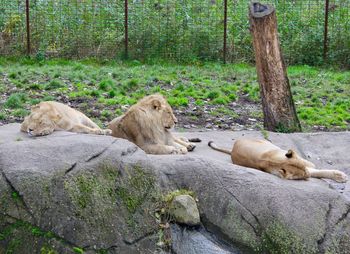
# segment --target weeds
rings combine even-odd
[[[24,103],[25,103],[27,98],[25,94],[23,93],[14,93],[9,96],[4,105],[5,107],[13,109],[20,108],[22,108]]]
[[[5,123],[15,121],[20,122],[28,113],[30,106],[46,100],[56,100],[70,104],[84,113],[89,117],[99,121],[99,125],[105,125],[114,118],[122,114],[139,99],[147,95],[158,92],[166,96],[177,117],[181,115],[179,128],[188,122],[198,124],[199,128],[204,127],[207,118],[217,118],[243,125],[251,124],[247,119],[254,118],[261,122],[263,118],[260,103],[260,96],[255,69],[247,64],[223,65],[217,64],[191,65],[183,66],[170,64],[156,65],[145,65],[114,62],[110,62],[103,65],[93,61],[44,60],[39,62],[29,59],[18,59],[14,61],[10,59],[0,58],[0,72],[3,79],[0,85],[0,122]],[[350,71],[337,71],[306,66],[290,66],[288,71],[293,97],[298,115],[304,130],[332,130],[337,131],[350,129]],[[12,78],[6,79],[10,74]]]

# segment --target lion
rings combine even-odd
[[[21,125],[21,131],[26,132],[31,136],[41,136],[48,135],[52,133],[56,130],[62,130],[81,133],[104,135],[111,135],[111,130],[107,129],[102,129],[91,120],[87,116],[80,112],[68,106],[58,102],[50,101],[45,101],[31,107],[31,111],[30,115],[25,118]]]
[[[112,131],[112,136],[126,139],[134,143],[147,153],[150,154],[185,154],[189,151],[193,151],[196,146],[184,138],[178,138],[172,135],[170,129],[174,127],[177,122],[177,119],[174,115],[171,107],[163,96],[159,94],[155,94],[144,97],[140,100],[128,110],[125,114],[114,119],[110,122],[108,126]]]
[[[207,144],[215,150],[226,153],[231,155],[231,161],[235,164],[260,170],[277,176],[284,179],[303,179],[305,180],[311,177],[318,178],[326,178],[334,180],[338,182],[347,182],[347,174],[337,170],[316,169],[314,164],[300,157],[294,150],[290,149],[288,151],[284,150],[268,141],[259,139],[248,139],[240,139],[235,142],[231,151],[217,147],[212,140]]]

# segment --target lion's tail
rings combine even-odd
[[[213,141],[209,141],[208,144],[208,146],[215,150],[225,153],[229,154],[230,155],[231,155],[231,151],[229,151],[229,150],[217,147],[215,143]]]

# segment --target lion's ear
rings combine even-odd
[[[287,175],[287,171],[284,169],[282,168],[278,170],[281,175],[281,176],[285,177]]]
[[[158,110],[160,110],[161,106],[161,102],[159,100],[155,99],[152,101],[152,105],[153,109]]]
[[[294,157],[295,152],[291,149],[289,149],[287,153],[284,155],[288,158],[290,158]]]
[[[40,108],[40,105],[38,104],[31,106],[31,109],[32,111]]]
[[[57,113],[54,115],[54,119],[52,120],[56,121],[60,120],[62,116],[60,115],[62,114]]]

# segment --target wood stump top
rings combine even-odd
[[[254,17],[255,18],[261,18],[270,15],[275,9],[272,5],[266,4],[261,4],[258,2],[254,2],[249,5],[249,7],[250,15]]]

